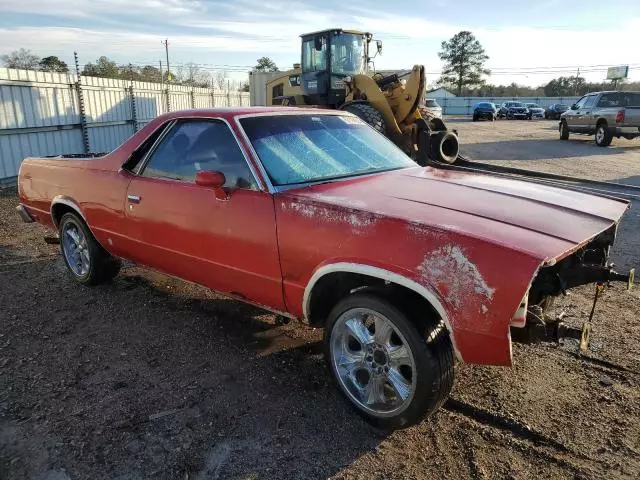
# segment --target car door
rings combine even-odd
[[[581,120],[584,132],[591,133],[595,131],[595,121],[593,115],[593,110],[595,109],[596,103],[598,97],[597,93],[592,95],[588,95],[586,101],[583,106],[581,110]]]
[[[275,217],[273,199],[269,193],[261,190],[244,154],[228,124],[220,119],[180,119],[166,131],[133,174],[127,191],[125,229],[135,247],[131,247],[131,259],[159,270],[222,292],[230,293],[279,310],[285,310],[282,293],[280,266],[277,247]],[[224,174],[227,199],[218,199],[213,188],[199,186],[194,182],[197,171],[216,171]]]
[[[581,115],[580,110],[583,108],[584,104],[587,100],[587,96],[585,96],[580,99],[568,110],[564,116],[564,118],[571,131],[577,132],[578,131],[582,131],[581,119]]]

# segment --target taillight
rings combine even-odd
[[[616,116],[616,123],[623,123],[625,119],[625,110],[623,109],[621,110],[619,110]]]

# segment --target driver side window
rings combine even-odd
[[[585,104],[589,97],[585,96],[584,96],[577,102],[576,103],[577,109],[583,108],[585,105]]]
[[[224,186],[232,188],[257,189],[255,179],[235,138],[227,125],[221,121],[209,120],[182,120],[173,126],[158,146],[151,154],[149,160],[141,173],[142,176],[173,179],[193,183],[197,171],[219,171],[225,175],[226,181]]]

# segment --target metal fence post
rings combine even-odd
[[[211,89],[211,108],[215,108],[215,90],[213,89]]]
[[[191,108],[194,109],[195,109],[195,92],[193,88],[192,89],[190,93],[191,101]]]
[[[132,84],[129,88],[129,92],[131,104],[131,110],[133,129],[133,133],[136,133],[138,131],[137,112],[136,102],[133,85]]]
[[[165,92],[166,94],[166,101],[167,113],[171,112],[170,93],[169,85],[167,83],[167,87]]]
[[[79,64],[77,52],[74,52],[74,56],[76,72],[76,78],[75,87],[78,99],[80,123],[81,126],[83,143],[84,153],[90,153],[90,148],[89,137],[88,133],[86,112],[83,92],[81,86],[81,80]]]

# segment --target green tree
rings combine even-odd
[[[462,94],[463,88],[479,86],[484,83],[482,76],[490,74],[490,70],[484,68],[484,64],[489,57],[485,54],[485,51],[479,42],[471,32],[467,31],[461,31],[449,40],[441,43],[441,50],[438,55],[441,60],[445,62],[442,74],[439,81],[440,84],[452,85],[456,86],[458,97]]]
[[[161,76],[161,72],[159,68],[149,65],[145,65],[140,71],[141,81],[150,82],[161,83],[162,79]]]
[[[275,72],[279,71],[278,67],[273,60],[268,57],[262,57],[257,60],[257,65],[252,69],[257,72]]]
[[[546,96],[569,96],[582,95],[591,90],[592,84],[587,84],[584,78],[580,77],[560,77],[552,80],[544,86],[544,92]]]
[[[6,68],[20,69],[35,70],[39,67],[40,58],[31,51],[23,48],[22,48],[5,55],[0,56],[0,59]]]
[[[102,56],[97,59],[95,64],[91,63],[86,64],[81,75],[110,78],[119,78],[120,74],[120,69],[116,63],[105,56]]]
[[[39,62],[39,69],[42,71],[61,73],[66,73],[69,71],[67,63],[61,60],[56,56],[50,56],[42,58]]]

